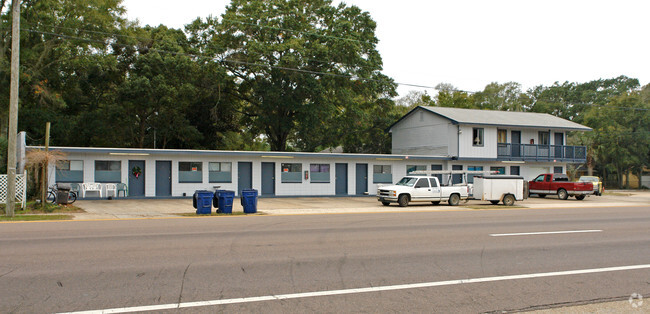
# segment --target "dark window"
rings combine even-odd
[[[311,182],[314,183],[329,183],[330,181],[330,165],[328,164],[310,164],[311,178]]]
[[[208,166],[209,166],[209,183],[228,183],[232,182],[232,162],[210,162]]]
[[[415,188],[428,188],[429,186],[429,182],[427,178],[422,178],[416,183]]]
[[[426,169],[426,165],[407,165],[407,175],[414,171],[425,171]]]
[[[56,182],[69,183],[83,183],[83,160],[72,160],[70,161],[60,161],[56,163],[56,172],[55,174]]]
[[[560,167],[554,167],[554,173],[563,173],[563,167],[559,166]]]
[[[481,166],[468,166],[468,171],[483,171],[483,167]],[[474,183],[473,180],[475,174],[467,174],[467,183]]]
[[[473,146],[484,146],[484,129],[482,128],[473,128],[473,133],[472,140]]]
[[[553,178],[553,181],[560,182],[568,182],[569,180],[568,176],[565,175],[555,174]]]
[[[492,172],[497,171],[497,174],[505,174],[505,167],[490,167],[490,171]]]
[[[540,131],[539,134],[539,145],[550,145],[550,140],[549,142],[550,135],[548,131]]]
[[[535,182],[543,182],[545,177],[544,175],[540,175],[533,180]]]
[[[373,183],[392,183],[392,178],[391,165],[374,165],[373,168]]]
[[[513,175],[520,175],[520,166],[511,166],[510,169],[510,174]]]
[[[298,163],[283,163],[281,169],[282,169],[281,178],[281,183],[302,183],[302,164]]]
[[[106,161],[96,160],[95,163],[95,182],[102,183],[121,183],[121,161]]]
[[[429,178],[431,186],[432,187],[438,187],[438,184],[436,180],[434,179],[436,178]]]
[[[179,183],[203,183],[202,168],[202,162],[179,162],[178,175]]]

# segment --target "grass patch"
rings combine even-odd
[[[5,204],[0,204],[0,221],[27,221],[50,220],[68,220],[74,218],[74,216],[68,214],[75,213],[82,213],[86,211],[73,205],[63,205],[46,203],[44,208],[40,203],[32,202],[27,202],[25,210],[18,207],[15,210],[15,217],[6,217]]]
[[[211,214],[206,214],[186,213],[177,213],[173,214],[176,215],[186,217],[198,217],[217,216],[234,216],[255,215],[265,215],[265,214],[258,211],[258,212],[253,214],[249,214],[242,212],[237,211],[230,214],[212,212]]]
[[[18,214],[13,217],[0,216],[0,221],[33,221],[56,220],[70,220],[75,217],[71,215],[57,215],[59,214],[51,215],[40,215],[26,214],[28,215],[22,214]]]

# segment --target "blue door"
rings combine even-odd
[[[271,162],[262,162],[262,178],[261,195],[275,195],[275,163]]]
[[[156,196],[171,196],[171,161],[156,161]]]
[[[238,195],[241,195],[241,191],[245,189],[252,189],[252,162],[238,162]]]
[[[335,168],[335,195],[348,195],[348,173],[347,175],[348,164],[344,163],[336,163]]]
[[[368,192],[368,165],[366,164],[356,164],[356,194],[358,195],[362,195],[367,192]]]
[[[145,160],[129,160],[128,163],[129,174],[128,181],[128,196],[145,196]],[[137,177],[134,173],[138,173]],[[137,171],[134,170],[139,170],[139,174]]]

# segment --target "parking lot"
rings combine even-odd
[[[460,206],[454,207],[449,206],[444,202],[436,206],[426,203],[413,203],[407,207],[398,207],[395,203],[388,206],[382,206],[373,196],[355,197],[275,197],[269,198],[263,197],[258,199],[258,213],[271,215],[356,213],[385,212],[432,211],[457,210],[510,210],[526,208],[554,208],[628,206],[645,206],[650,205],[650,191],[628,190],[613,191],[601,196],[590,196],[581,201],[571,198],[567,200],[560,200],[555,196],[549,196],[542,198],[534,196],[523,201],[517,201],[513,207],[496,206],[484,201],[471,200],[467,202],[461,202]],[[174,217],[183,213],[195,213],[191,198],[174,199],[123,199],[101,200],[79,200],[74,204],[87,212],[75,214],[75,220],[170,217]],[[233,212],[243,212],[239,198],[234,198]]]

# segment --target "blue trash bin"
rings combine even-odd
[[[215,190],[213,198],[213,207],[217,209],[217,213],[219,213],[219,205],[218,207],[219,201],[218,202],[219,196],[219,192],[225,190],[221,190],[217,189],[218,190]]]
[[[257,211],[257,203],[258,191],[254,189],[249,189],[247,190],[242,190],[241,193],[241,204],[243,207],[243,211],[248,214],[251,213],[256,213]]]
[[[220,190],[218,193],[218,210],[220,213],[224,213],[231,214],[232,212],[233,203],[235,191],[224,190]]]
[[[212,209],[212,202],[213,194],[211,191],[201,190],[196,190],[193,196],[193,204],[196,209],[196,214],[210,214]]]

